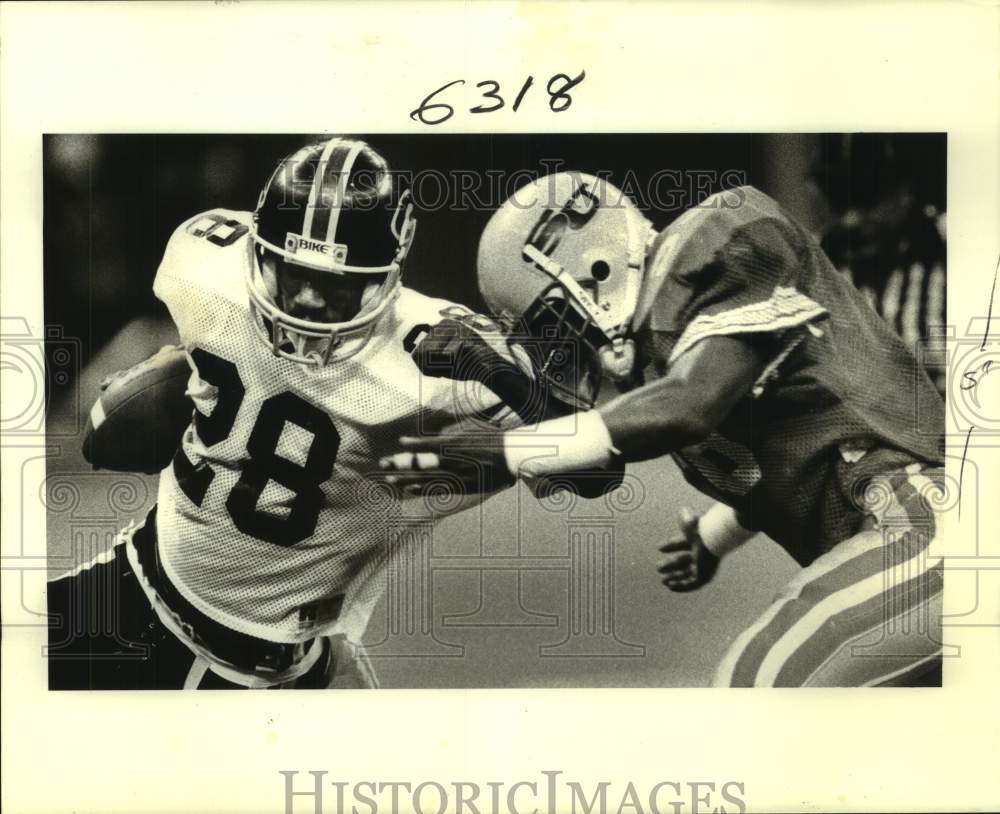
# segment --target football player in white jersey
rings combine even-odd
[[[420,373],[414,348],[442,325],[467,331],[481,327],[468,309],[403,288],[400,275],[416,226],[407,195],[395,196],[387,162],[368,144],[355,139],[335,138],[303,148],[280,162],[260,195],[255,213],[214,209],[187,220],[171,235],[153,289],[170,311],[191,370],[186,389],[195,410],[174,457],[160,475],[157,505],[141,523],[124,531],[110,552],[49,586],[50,612],[63,618],[51,631],[50,687],[56,688],[287,687],[374,686],[374,679],[358,644],[378,597],[392,539],[407,537],[399,501],[368,480],[400,435],[430,431],[501,406],[490,390]],[[76,609],[95,614],[100,592],[109,588],[117,602],[113,623],[96,636],[73,632],[95,628]]]

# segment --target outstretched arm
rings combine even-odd
[[[531,478],[602,469],[613,462],[633,462],[658,457],[702,440],[728,415],[739,400],[748,394],[765,367],[765,356],[746,339],[718,336],[704,339],[678,358],[665,377],[617,398],[598,409],[543,421],[535,426],[515,429],[493,436],[442,435],[429,438],[401,439],[402,453],[383,460],[383,468],[392,471],[393,483],[416,488],[427,481],[427,471],[444,469],[466,480],[469,489],[476,489],[478,484],[510,483],[516,475]]]
[[[612,443],[628,463],[659,457],[702,440],[727,417],[739,400],[748,394],[767,363],[754,345],[745,339],[717,336],[703,340],[678,358],[665,377],[622,395],[597,409],[607,427]]]
[[[429,328],[424,336],[417,340],[410,354],[423,376],[478,382],[491,391],[509,408],[515,412],[523,424],[536,424],[542,420],[570,413],[573,409],[558,401],[545,387],[545,382],[534,375],[527,354],[505,336],[488,319],[471,314],[464,318],[447,318]]]
[[[677,359],[664,377],[620,396],[593,411],[544,422],[534,428],[530,436],[507,433],[504,438],[504,449],[510,472],[531,475],[547,475],[565,471],[570,467],[585,469],[603,466],[614,458],[630,463],[655,458],[701,441],[728,416],[737,402],[748,394],[767,364],[764,354],[745,338],[714,336],[701,341]],[[539,459],[536,448],[542,441],[558,448],[556,455]]]
[[[430,328],[410,352],[423,375],[478,382],[491,391],[513,412],[501,425],[491,422],[469,437],[480,437],[492,434],[494,442],[503,429],[519,426],[534,427],[549,419],[570,415],[575,410],[554,396],[546,386],[546,381],[535,375],[528,355],[484,318],[473,315],[462,319],[446,319]],[[551,481],[540,479],[534,484],[537,489],[568,488],[585,497],[596,497],[619,486],[624,475],[624,462],[615,460],[598,467],[560,469],[558,479]],[[501,470],[497,478],[484,471],[478,487],[488,492],[513,483],[511,472]],[[420,469],[414,457],[403,455],[409,462],[385,467]],[[423,484],[429,483],[428,478],[422,477]],[[452,435],[445,429],[443,437]],[[441,461],[436,458],[433,468]]]

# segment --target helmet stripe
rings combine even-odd
[[[314,223],[317,212],[317,201],[323,202],[320,194],[329,169],[333,152],[341,142],[341,138],[332,138],[326,144],[320,156],[308,197],[302,234],[315,239],[322,239],[326,229],[319,235],[314,234],[315,227]],[[319,213],[325,225],[324,212]]]
[[[336,233],[343,201],[345,197],[348,181],[355,162],[365,144],[359,141],[355,141],[343,162],[342,168],[337,179],[337,188],[334,206],[330,212],[325,234],[314,236],[329,243],[336,243]]]

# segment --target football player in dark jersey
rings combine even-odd
[[[720,558],[758,532],[767,533],[804,567],[763,614],[732,645],[715,673],[717,686],[851,686],[940,682],[941,560],[930,550],[936,527],[932,504],[941,497],[944,417],[942,400],[905,345],[829,261],[813,238],[769,197],[749,186],[713,195],[658,233],[627,196],[604,180],[578,173],[559,173],[524,186],[493,216],[480,239],[478,281],[486,302],[531,350],[544,380],[573,403],[579,412],[501,434],[403,439],[402,451],[382,462],[398,484],[417,491],[433,471],[447,470],[475,490],[481,482],[555,475],[673,454],[688,481],[719,502],[698,518],[682,511],[681,534],[661,545],[663,582],[674,591],[692,590],[712,579]],[[614,380],[622,393],[594,407],[601,381]]]

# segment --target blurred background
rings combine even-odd
[[[631,194],[658,228],[718,189],[749,183],[770,194],[822,241],[830,257],[912,347],[943,334],[946,296],[946,138],[944,134],[742,134],[432,135],[366,136],[413,188],[420,228],[404,274],[407,286],[481,308],[474,280],[478,235],[496,207],[528,178],[567,168],[604,175]],[[655,575],[656,547],[674,527],[679,506],[705,504],[666,460],[634,468],[646,497],[617,518],[613,561],[596,575],[614,606],[613,621],[587,622],[573,602],[581,595],[567,528],[581,512],[593,522],[597,508],[542,506],[512,490],[436,528],[431,553],[433,610],[417,612],[427,618],[402,621],[391,590],[376,614],[369,635],[384,686],[703,686],[729,641],[760,612],[797,566],[766,538],[754,541],[727,560],[715,582],[693,595],[670,595]],[[276,162],[316,136],[182,135],[49,135],[44,140],[44,272],[49,361],[70,347],[76,358],[49,393],[46,428],[54,443],[45,462],[49,476],[48,550],[53,573],[109,544],[115,529],[153,504],[156,478],[88,472],[75,434],[82,426],[102,376],[145,358],[176,336],[165,309],[151,293],[152,282],[168,237],[181,221],[213,207],[250,211]],[[51,499],[59,483],[74,489],[72,505]],[[108,498],[124,482],[131,491],[129,500]],[[941,372],[930,370],[941,389]]]

